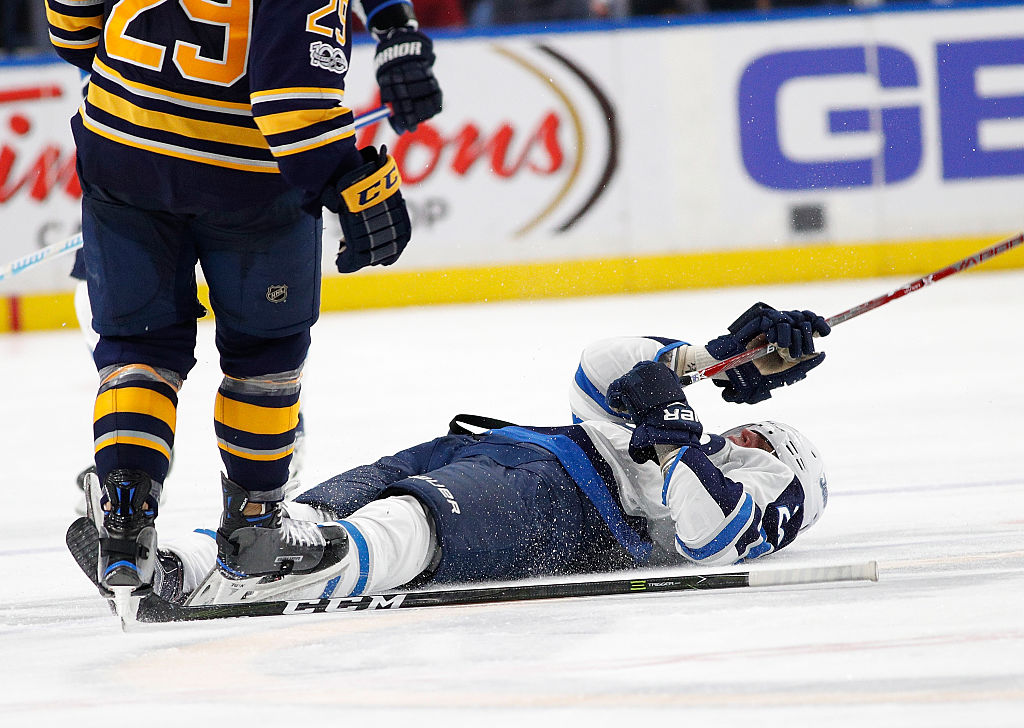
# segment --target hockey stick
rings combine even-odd
[[[0,268],[0,282],[48,260],[59,258],[82,247],[84,241],[80,232],[64,240],[50,245],[16,260]],[[391,115],[391,110],[389,106],[383,105],[364,114],[354,119],[354,128],[357,129],[384,119]]]
[[[850,581],[878,580],[877,562],[871,561],[862,564],[725,573],[694,574],[567,583],[516,585],[358,596],[302,601],[257,602],[202,606],[178,606],[152,595],[142,600],[137,618],[139,622],[176,622],[238,617],[315,614],[372,610],[469,605],[578,597],[588,597],[629,594],[793,585]]]
[[[827,318],[826,322],[831,326],[835,326],[961,271],[974,267],[996,256],[1012,249],[1024,243],[1024,234],[1019,234],[1013,237],[1000,242],[937,271],[910,282],[901,287]],[[703,369],[680,377],[681,383],[684,387],[769,354],[777,349],[776,344],[767,344],[741,353]]]
[[[206,620],[224,618],[308,614],[444,606],[472,605],[563,598],[751,587],[760,587],[850,581],[878,580],[877,562],[869,561],[862,564],[724,573],[673,575],[657,577],[546,584],[513,585],[344,597],[301,601],[248,602],[218,605],[184,606],[172,603],[153,593],[141,599],[135,617],[121,620],[125,630],[134,622],[153,623]],[[95,525],[89,517],[80,517],[71,524],[66,535],[66,544],[75,561],[94,585],[99,586],[98,569],[99,540]]]

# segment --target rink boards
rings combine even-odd
[[[397,266],[324,281],[323,310],[449,302],[577,295],[917,273],[930,271],[1024,227],[1024,7],[990,5],[956,9],[790,14],[770,20],[730,16],[604,29],[570,28],[484,36],[448,35],[438,38],[436,71],[445,92],[445,113],[412,134],[397,139],[384,124],[362,130],[359,145],[386,143],[398,159],[415,225],[414,240]],[[73,147],[66,121],[77,105],[79,82],[75,70],[56,62],[0,66],[0,263],[75,233],[79,221]],[[0,288],[0,330],[49,328],[73,321],[66,261],[40,265]],[[355,48],[346,102],[359,112],[377,105],[371,71],[372,45]],[[1024,267],[1024,255],[1013,252],[990,266]],[[323,268],[333,271],[334,243],[327,242]],[[328,220],[326,241],[337,238],[337,225]]]

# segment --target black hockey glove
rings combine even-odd
[[[378,40],[374,63],[382,102],[390,105],[392,110],[389,122],[396,133],[415,130],[418,124],[431,118],[442,110],[442,93],[432,70],[435,59],[431,40],[412,25],[383,31],[373,31]]]
[[[388,155],[386,147],[382,146],[379,152],[373,147],[359,149],[365,163],[342,176],[325,190],[321,199],[322,205],[339,216],[343,237],[336,260],[337,269],[342,273],[351,273],[371,265],[392,265],[404,250],[411,238],[411,224],[408,212],[400,190],[401,178],[394,159]]]
[[[655,445],[683,446],[697,445],[703,432],[702,425],[687,402],[678,378],[666,365],[657,362],[645,361],[635,365],[632,370],[610,384],[607,394],[607,401],[610,407],[629,414],[635,426],[629,445],[629,455],[637,464],[657,459]]]
[[[718,386],[723,388],[722,396],[726,401],[752,404],[771,398],[771,390],[803,380],[809,371],[820,364],[825,357],[824,353],[815,354],[814,335],[825,336],[832,330],[824,318],[810,311],[779,311],[763,303],[756,303],[728,327],[730,333],[709,341],[706,348],[709,354],[720,362],[746,350],[767,343],[776,344],[778,348],[776,352],[753,362],[749,362],[727,371],[728,381],[712,380]]]

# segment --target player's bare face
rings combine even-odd
[[[774,451],[769,442],[761,435],[746,428],[744,428],[737,433],[724,435],[727,439],[737,446],[744,447],[761,449],[770,452]]]

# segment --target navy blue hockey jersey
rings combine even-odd
[[[115,191],[138,192],[159,199],[171,209],[229,209],[256,204],[279,195],[290,185],[303,190],[314,200],[331,178],[362,163],[354,144],[353,112],[344,104],[344,80],[348,69],[351,41],[350,0],[46,0],[52,42],[62,58],[92,73],[86,97],[73,123],[83,180]],[[362,0],[367,17],[397,0]]]

